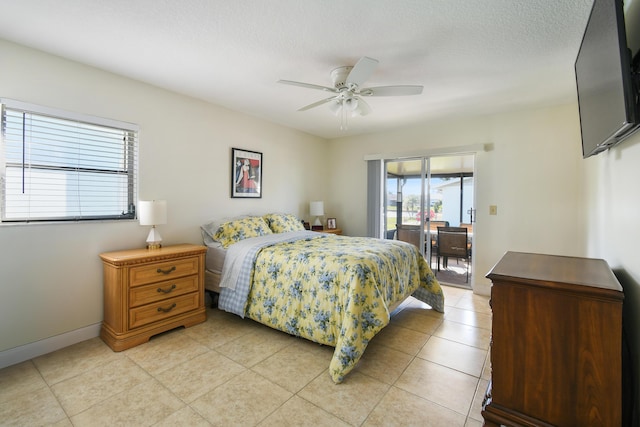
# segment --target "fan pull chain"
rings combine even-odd
[[[341,117],[340,130],[343,131],[347,131],[348,129],[348,117],[349,113],[347,110],[345,100],[343,99],[341,103],[341,109],[340,114],[341,112]]]

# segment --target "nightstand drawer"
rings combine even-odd
[[[196,274],[199,272],[199,268],[198,257],[191,257],[182,259],[145,265],[146,266],[132,267],[130,270],[130,286],[132,287],[155,282],[168,280],[179,277]]]
[[[131,288],[129,292],[129,307],[134,307],[178,296],[198,290],[198,275],[193,275],[182,278]]]
[[[189,294],[168,299],[129,310],[129,327],[134,328],[138,327],[174,316],[198,308],[200,292],[194,292]]]

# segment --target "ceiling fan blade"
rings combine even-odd
[[[347,83],[351,83],[359,86],[364,82],[370,78],[378,64],[378,61],[374,59],[365,56],[360,59],[355,65],[349,73],[346,80]]]
[[[297,110],[300,111],[305,111],[311,109],[329,102],[337,98],[335,97],[331,97],[316,102],[303,107]]]
[[[320,90],[332,92],[337,92],[335,88],[331,88],[323,86],[312,84],[294,81],[286,80],[278,80],[277,83],[285,84],[307,88]]]
[[[423,90],[423,86],[413,85],[398,85],[396,86],[385,86],[366,88],[361,89],[359,94],[362,96],[398,96],[413,95],[417,95],[421,94]]]

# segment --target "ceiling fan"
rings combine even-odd
[[[353,66],[342,66],[331,71],[331,76],[334,86],[333,88],[319,85],[287,80],[279,80],[278,83],[325,91],[333,94],[332,96],[300,108],[298,111],[305,111],[329,103],[330,110],[337,115],[341,112],[343,117],[341,127],[346,129],[346,117],[349,112],[351,116],[360,115],[368,115],[371,111],[371,107],[361,98],[371,96],[394,96],[417,95],[422,93],[423,86],[411,85],[402,85],[371,87],[360,87],[373,73],[378,64],[377,60],[364,56]]]

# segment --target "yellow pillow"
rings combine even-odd
[[[262,217],[245,217],[247,218],[238,219],[226,222],[220,225],[213,236],[214,240],[220,242],[225,249],[232,244],[245,239],[269,234],[273,233]]]
[[[279,233],[304,230],[304,226],[302,222],[295,216],[291,214],[281,214],[271,213],[273,214],[268,214],[263,217],[273,233]]]

